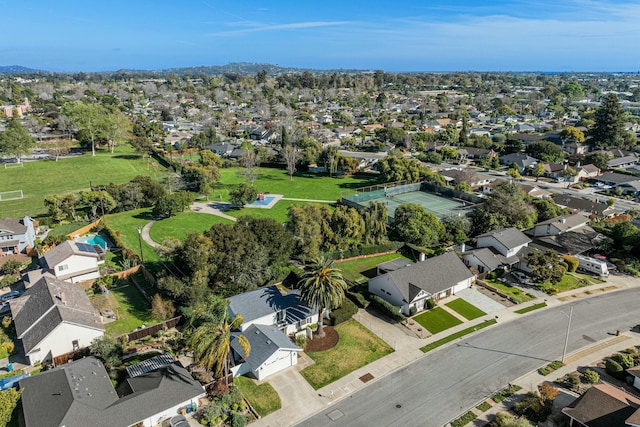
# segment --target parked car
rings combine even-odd
[[[18,291],[10,291],[10,292],[0,295],[0,301],[5,302],[9,301],[9,300],[17,298],[22,295],[22,292]]]

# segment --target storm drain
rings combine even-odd
[[[366,383],[371,380],[375,378],[374,377],[371,373],[368,373],[358,378],[364,383]]]
[[[344,415],[341,411],[336,409],[336,410],[333,411],[327,414],[328,418],[332,421],[335,421],[344,416]]]

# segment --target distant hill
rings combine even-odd
[[[8,66],[0,66],[0,74],[11,74],[30,73],[34,73],[41,72],[41,70],[38,70],[25,67],[17,65],[10,65]]]
[[[287,67],[282,67],[277,65],[261,63],[235,62],[224,65],[183,67],[148,71],[144,70],[119,70],[114,73],[134,74],[149,73],[156,75],[166,75],[170,74],[185,75],[195,75],[199,74],[204,75],[237,74],[244,75],[253,75],[263,70],[267,71],[268,75],[272,76],[276,75],[301,73],[307,71],[313,74],[327,74],[335,72],[342,73],[362,73],[364,70],[322,70]]]

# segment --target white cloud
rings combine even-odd
[[[264,25],[259,25],[251,26],[248,28],[237,30],[226,31],[208,34],[211,36],[225,36],[236,35],[246,33],[264,32],[268,31],[289,30],[314,28],[325,27],[343,26],[352,23],[349,21],[310,21],[306,22],[298,22],[282,24]],[[247,25],[246,20],[241,23],[234,23],[236,24]],[[227,23],[233,25],[233,23]]]

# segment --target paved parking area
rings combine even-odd
[[[478,308],[488,314],[503,310],[505,306],[490,298],[484,295],[478,291],[474,288],[468,288],[463,290],[456,293],[457,296],[462,299]]]

